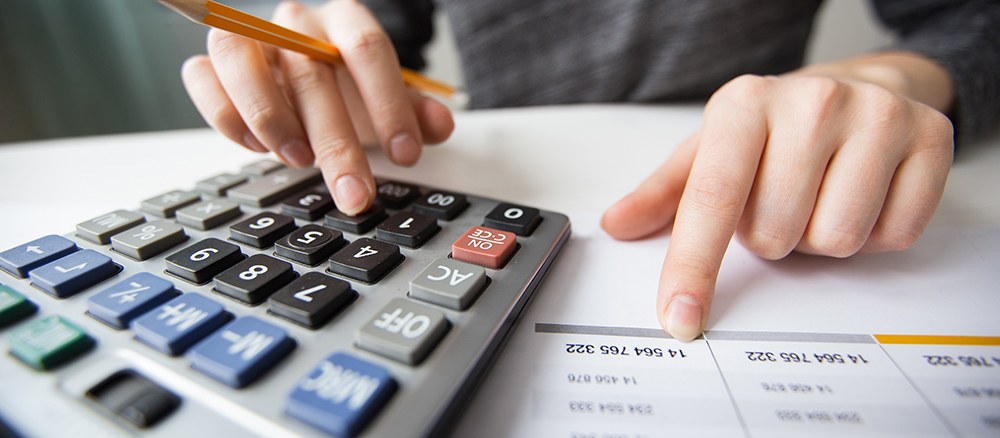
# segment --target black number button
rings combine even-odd
[[[252,305],[259,303],[269,295],[294,279],[296,274],[289,263],[261,254],[252,256],[219,274],[215,279],[215,287],[216,291]]]
[[[395,214],[376,227],[376,239],[413,248],[419,247],[440,229],[435,218],[416,213],[404,211]]]
[[[293,218],[285,215],[269,212],[264,212],[233,225],[230,228],[230,238],[235,241],[251,245],[257,248],[265,248],[270,246],[280,238],[294,230],[296,226]]]
[[[326,213],[336,207],[330,194],[319,190],[306,190],[281,201],[282,213],[298,218],[311,221],[319,219]]]
[[[417,200],[413,205],[413,211],[440,219],[445,220],[451,220],[467,208],[469,204],[465,195],[439,191],[433,191]]]
[[[322,325],[331,317],[354,300],[357,295],[348,282],[317,272],[308,272],[269,297],[270,313],[310,328],[316,328]]]
[[[189,281],[199,284],[205,283],[217,274],[239,262],[244,257],[238,246],[215,238],[207,238],[177,252],[165,258],[167,272]]]
[[[275,246],[275,254],[308,265],[315,265],[323,261],[337,250],[347,244],[342,232],[313,224],[309,224],[298,229],[277,242]]]
[[[375,202],[391,209],[400,209],[405,207],[420,195],[419,188],[415,185],[390,181],[382,182],[378,187]]]
[[[513,232],[518,235],[525,236],[530,235],[542,220],[538,209],[521,206],[507,203],[501,203],[485,216],[484,226],[500,230]]]
[[[398,246],[368,238],[359,238],[332,256],[330,260],[330,271],[353,279],[368,283],[375,283],[399,263],[403,258]]]
[[[373,228],[379,223],[386,219],[387,215],[383,206],[379,205],[373,205],[370,209],[363,213],[353,216],[348,216],[337,210],[333,210],[325,215],[325,224],[330,227],[356,234],[364,234]]]

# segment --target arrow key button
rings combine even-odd
[[[66,238],[56,235],[48,235],[0,253],[0,267],[12,274],[21,278],[26,278],[31,270],[79,250],[75,243]]]

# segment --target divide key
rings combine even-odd
[[[0,267],[9,272],[22,278],[26,278],[29,271],[74,252],[78,250],[76,244],[68,239],[57,235],[48,235],[0,253]]]

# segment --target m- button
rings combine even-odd
[[[452,258],[495,269],[502,267],[516,250],[516,237],[514,233],[501,231],[495,229],[479,226],[473,226],[463,236],[452,244]]]

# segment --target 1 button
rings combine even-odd
[[[89,315],[118,329],[126,329],[131,321],[150,310],[179,295],[171,282],[149,273],[142,272],[131,276],[101,292],[90,297],[87,301]]]
[[[376,227],[376,239],[413,248],[419,247],[440,229],[435,218],[416,213],[404,211],[395,214]]]
[[[270,246],[281,237],[295,230],[296,226],[293,218],[280,214],[269,212],[264,212],[236,224],[230,227],[230,238],[235,241],[251,245],[257,248],[265,248]]]
[[[130,229],[111,238],[112,248],[120,253],[141,261],[151,258],[176,245],[186,241],[188,237],[181,226],[169,221],[153,221]]]
[[[189,354],[192,362],[192,367],[234,388],[241,388],[251,383],[289,353],[296,345],[295,341],[283,330],[251,316],[246,316],[233,321],[194,347]]]
[[[76,244],[68,239],[57,235],[49,235],[10,249],[0,253],[0,267],[18,277],[25,278],[31,270],[79,250]]]
[[[391,181],[380,183],[377,190],[375,202],[391,209],[401,209],[405,207],[417,197],[420,195],[419,188],[415,185]]]
[[[206,238],[165,258],[166,272],[197,284],[202,284],[208,281],[213,277],[242,260],[244,256],[240,250],[239,246],[214,238]]]
[[[340,352],[330,355],[319,363],[309,374],[299,381],[288,397],[286,411],[291,416],[338,437],[349,438],[356,436],[397,390],[398,385],[385,368]]]
[[[445,220],[450,220],[456,217],[469,206],[466,195],[440,191],[433,191],[417,200],[412,207],[413,211],[440,219]]]
[[[91,348],[94,344],[94,340],[81,329],[75,325],[58,316],[50,316],[12,331],[7,338],[10,349],[10,353],[30,366],[39,370],[48,370],[74,359]]]
[[[120,269],[110,258],[93,250],[88,249],[74,253],[31,271],[29,275],[33,285],[58,298],[65,298],[101,281],[117,273]]]
[[[311,221],[317,220],[335,207],[334,201],[329,193],[319,190],[311,189],[296,194],[281,201],[282,213],[298,218]]]
[[[269,300],[270,308],[270,313],[310,328],[316,328],[322,325],[331,317],[355,299],[357,295],[348,282],[316,272],[310,272],[303,275],[271,296]]]
[[[434,261],[415,278],[409,282],[409,295],[414,298],[455,310],[463,310],[467,309],[487,284],[487,277],[484,269],[480,266],[467,263],[445,257]]]
[[[176,211],[180,208],[198,201],[200,198],[199,193],[179,190],[175,190],[170,192],[142,201],[141,205],[141,209],[146,212],[164,218],[169,218],[174,217]]]
[[[86,396],[115,416],[122,419],[135,426],[141,428],[151,427],[173,412],[180,403],[180,398],[158,385],[131,370],[123,370],[114,374],[87,391]]]
[[[516,237],[513,233],[477,226],[473,226],[463,236],[452,244],[452,258],[495,269],[498,269],[504,265],[514,252],[516,248]]]
[[[77,232],[77,236],[97,244],[105,245],[109,243],[112,236],[143,223],[146,221],[145,217],[139,213],[123,210],[118,210],[81,223],[76,225]]]
[[[19,293],[7,286],[0,285],[0,328],[5,327],[21,320],[37,311],[37,306]]]
[[[313,224],[309,224],[298,229],[276,243],[275,248],[276,255],[308,265],[314,266],[325,260],[337,250],[347,244],[342,232],[330,229]]]
[[[513,232],[521,236],[525,236],[530,235],[541,222],[542,218],[538,209],[532,208],[506,203],[501,203],[490,212],[484,219],[484,226],[494,228],[500,230]]]
[[[443,312],[402,298],[396,298],[391,301],[363,326],[357,330],[356,342],[358,347],[397,361],[410,365],[416,365],[423,361],[449,329],[450,325]]]
[[[375,283],[404,259],[398,246],[378,241],[368,238],[359,238],[343,249],[331,256],[329,270],[334,273],[346,276],[367,283]]]
[[[379,223],[386,219],[387,215],[383,206],[379,205],[373,205],[369,210],[354,216],[349,216],[337,210],[330,211],[325,217],[325,224],[330,227],[356,234],[363,234],[369,231]]]
[[[197,293],[185,293],[171,300],[154,310],[136,319],[133,326],[137,339],[157,350],[169,355],[179,355],[195,343],[225,324],[231,318],[221,305]]]
[[[241,215],[241,210],[238,203],[223,199],[212,199],[177,210],[176,215],[177,221],[182,224],[188,226],[201,230],[209,230]]]
[[[214,290],[248,304],[254,305],[262,301],[269,295],[293,280],[297,275],[290,264],[263,254],[256,254],[237,264],[215,277],[215,285]]]

